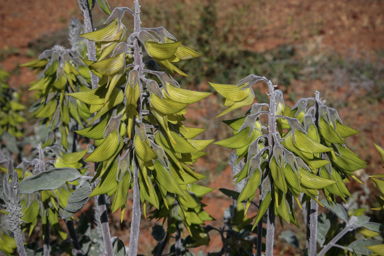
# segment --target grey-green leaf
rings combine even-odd
[[[20,184],[20,192],[29,194],[37,191],[57,189],[64,185],[66,182],[70,182],[75,180],[81,177],[80,172],[73,168],[55,168],[24,179]]]
[[[367,246],[378,245],[382,243],[381,241],[370,239],[360,239],[351,243],[347,248],[352,250],[357,254],[367,255],[371,255],[372,253],[372,251],[366,248]]]
[[[87,197],[91,194],[92,190],[90,186],[89,182],[85,182],[80,188],[78,188],[71,193],[69,198],[68,199],[68,203],[65,208],[62,217],[64,219],[66,219],[70,217],[75,213],[82,209],[88,201],[90,197]]]
[[[348,217],[347,213],[343,207],[339,204],[335,203],[332,207],[324,198],[321,202],[327,209],[331,211],[335,214],[341,219],[346,222],[348,222]]]

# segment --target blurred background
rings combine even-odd
[[[372,143],[384,145],[384,0],[320,0],[314,1],[296,0],[141,0],[143,28],[163,26],[186,45],[200,53],[202,57],[177,65],[190,76],[175,78],[188,89],[213,92],[207,82],[234,84],[249,74],[263,75],[272,80],[284,92],[286,104],[291,107],[302,97],[311,97],[317,89],[329,106],[336,108],[345,124],[362,132],[346,140],[347,145],[364,160],[368,162],[368,168],[357,172],[357,176],[364,181],[362,186],[353,180],[348,186],[352,191],[355,203],[368,209],[377,206],[375,196],[380,193],[367,178],[371,174],[383,173],[382,163]],[[69,48],[68,35],[68,25],[71,17],[83,18],[76,0],[32,0],[0,0],[0,63],[7,72],[11,73],[9,84],[22,92],[22,102],[29,107],[37,99],[28,91],[28,84],[36,79],[36,75],[30,69],[18,67],[23,63],[37,58],[42,51],[58,44]],[[208,129],[200,138],[220,140],[231,136],[231,130],[222,121],[243,115],[246,109],[238,110],[219,118],[215,118],[223,109],[220,96],[214,94],[187,110],[188,125]],[[222,187],[233,188],[231,171],[228,165],[228,150],[211,144],[207,149],[207,156],[196,164],[196,170],[208,177],[200,183],[216,189]],[[210,225],[221,226],[224,209],[232,202],[216,190],[205,198],[208,212],[217,220]],[[129,242],[129,223],[120,224],[118,213],[111,217],[112,236],[119,235],[124,242]],[[295,255],[299,252],[277,239],[276,246],[276,255]],[[142,235],[141,253],[148,254],[156,241],[149,235]],[[95,7],[93,14],[95,27],[100,27],[107,16]],[[220,239],[213,238],[208,247],[203,247],[204,251],[218,251],[221,247]],[[112,9],[118,6],[127,6],[133,8],[133,1],[108,0]],[[258,102],[267,102],[266,88],[261,87],[255,90]],[[304,231],[291,225],[284,228],[294,231],[300,239],[305,237]],[[150,232],[154,222],[143,221],[143,233]],[[376,221],[380,213],[369,211],[369,215]],[[126,17],[124,22],[128,28],[132,25],[132,20]],[[27,132],[33,133],[32,125],[26,125]],[[126,211],[125,220],[130,221],[130,211]],[[32,118],[26,110],[25,116]],[[250,217],[256,214],[250,210]]]

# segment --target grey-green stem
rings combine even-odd
[[[309,250],[309,256],[316,256],[317,254],[317,227],[318,209],[318,205],[316,201],[312,199],[311,199],[308,205],[306,211],[307,209],[306,217],[307,221],[306,225],[307,229],[307,235],[306,246]]]
[[[93,31],[93,26],[92,15],[91,11],[89,7],[88,0],[78,0],[81,11],[82,10],[84,18],[84,27],[85,33],[89,33]],[[96,61],[96,51],[95,42],[86,39],[87,41],[88,59],[92,61]],[[90,71],[91,76],[92,88],[93,89],[97,88],[99,79],[94,73]]]
[[[137,255],[139,235],[140,231],[141,212],[140,199],[140,191],[138,179],[139,172],[139,168],[135,160],[133,160],[133,178],[134,182],[133,187],[133,199],[131,229],[130,233],[129,256],[135,256]],[[143,63],[141,49],[137,36],[134,40],[134,66],[138,67],[139,77],[143,77]],[[135,6],[134,19],[134,32],[138,35],[141,30],[140,9],[139,0],[134,1]],[[141,92],[138,107],[138,112],[141,119],[142,115],[141,113],[142,107],[142,94],[143,90],[141,84],[143,83],[139,83]]]
[[[327,253],[329,249],[336,245],[336,242],[341,239],[344,235],[350,231],[351,231],[351,225],[347,224],[345,228],[336,235],[325,247],[321,250],[317,256],[322,256],[326,254],[324,253]]]
[[[274,137],[277,131],[276,126],[276,111],[277,107],[276,98],[276,94],[274,91],[274,87],[270,79],[267,83],[268,85],[270,97],[269,120],[269,124],[268,144],[272,150],[269,151],[271,157],[273,153]],[[266,256],[273,256],[274,239],[275,231],[275,226],[274,203],[273,199],[267,213],[267,222],[266,245]]]

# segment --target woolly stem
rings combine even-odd
[[[105,249],[106,254],[114,256],[110,233],[108,219],[108,215],[106,206],[105,195],[103,195],[105,194],[99,195],[98,200],[99,207],[101,215],[100,214],[100,219],[103,237]]]
[[[312,198],[309,202],[305,203],[308,204],[306,211],[307,209],[307,215],[306,217],[307,221],[306,225],[307,229],[306,236],[307,236],[306,241],[306,248],[309,248],[309,256],[316,256],[317,254],[317,226],[318,208],[318,204]]]
[[[269,130],[268,137],[268,145],[272,150],[269,151],[271,157],[273,153],[274,141],[274,136],[277,132],[276,125],[276,110],[277,106],[276,99],[276,93],[274,92],[274,88],[272,82],[268,81],[267,83],[268,85],[270,96],[269,122],[268,126]],[[275,223],[274,204],[274,200],[272,200],[267,213],[267,222],[266,245],[266,256],[273,256],[274,239],[275,229]],[[273,183],[272,179],[271,180]]]
[[[337,241],[342,238],[345,234],[351,230],[351,226],[347,224],[345,228],[332,239],[319,253],[318,256],[323,256],[331,247],[335,246]]]
[[[93,31],[93,25],[91,8],[89,7],[88,0],[78,0],[80,8],[83,11],[85,29],[85,33],[89,33]],[[96,61],[96,51],[95,42],[86,39],[87,41],[88,59],[92,61]],[[97,88],[99,79],[98,78],[94,73],[90,71],[91,76],[92,88],[93,89]]]
[[[138,165],[134,159],[133,164],[133,177],[134,181],[133,188],[133,202],[131,228],[130,235],[129,256],[133,256],[137,255],[138,244],[140,229],[141,214],[140,197],[140,189],[138,180],[139,170]],[[134,38],[134,64],[138,69],[139,77],[142,78],[143,76],[143,61],[142,56],[141,49],[138,38]],[[134,31],[137,35],[141,30],[140,9],[139,0],[134,1],[135,6],[134,19]],[[142,116],[142,94],[143,90],[140,87],[140,96],[138,104],[138,112],[141,120]]]
[[[134,181],[133,190],[133,202],[131,227],[130,238],[129,252],[128,256],[136,256],[137,254],[139,236],[140,228],[141,213],[140,202],[140,195],[139,184],[138,180],[139,170],[136,164],[136,161],[133,161],[133,177]]]
[[[22,237],[23,235],[21,231],[20,227],[14,231],[14,235],[16,242],[17,246],[17,250],[20,256],[26,256],[26,253]]]
[[[100,217],[101,217],[100,208],[98,202],[98,196],[95,196],[94,205],[95,214],[95,218],[97,222],[97,232],[99,243],[99,252],[102,253],[104,252],[104,247],[103,234],[101,222]],[[95,169],[97,169],[96,166]],[[95,184],[94,186],[96,186]]]

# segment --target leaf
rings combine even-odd
[[[92,162],[101,162],[107,160],[111,157],[112,157],[118,148],[119,147],[120,137],[117,131],[116,130],[112,132],[111,132],[101,144],[101,145],[96,148],[85,160],[85,161]]]
[[[295,248],[299,248],[299,242],[295,234],[291,231],[284,231],[280,234],[279,238],[285,240],[287,243]]]
[[[237,200],[240,194],[240,193],[235,191],[223,188],[220,188],[219,191],[223,193],[225,195],[229,197],[234,200]]]
[[[339,218],[346,222],[348,222],[348,217],[347,213],[343,207],[339,204],[335,203],[334,204],[332,207],[324,198],[321,202],[324,206],[325,207],[332,212]]]
[[[114,256],[125,256],[127,255],[125,250],[125,246],[123,242],[117,237],[114,241],[113,244],[113,252]]]
[[[154,225],[156,226],[152,227],[152,232],[151,234],[155,240],[159,242],[163,240],[165,236],[165,231],[163,227],[164,226],[158,225]]]
[[[63,219],[67,219],[69,218],[75,213],[79,211],[85,206],[89,199],[89,195],[90,195],[92,191],[89,182],[85,182],[81,187],[75,189],[70,195],[68,199],[68,203],[65,207],[62,217]]]
[[[326,240],[326,236],[331,226],[330,220],[328,218],[327,220],[326,214],[323,213],[318,216],[317,229],[317,243],[318,243],[321,248]]]
[[[384,234],[384,225],[380,223],[368,222],[370,223],[367,223],[361,226],[369,230],[379,233]]]
[[[81,173],[75,169],[71,168],[56,168],[38,174],[34,176],[27,177],[22,181],[20,183],[20,192],[30,194],[37,191],[57,189],[64,185],[66,182],[70,182],[75,180],[81,177]]]
[[[351,243],[347,248],[352,250],[357,254],[369,255],[373,252],[365,247],[369,246],[377,245],[381,244],[381,242],[377,240],[369,239],[360,239]]]

